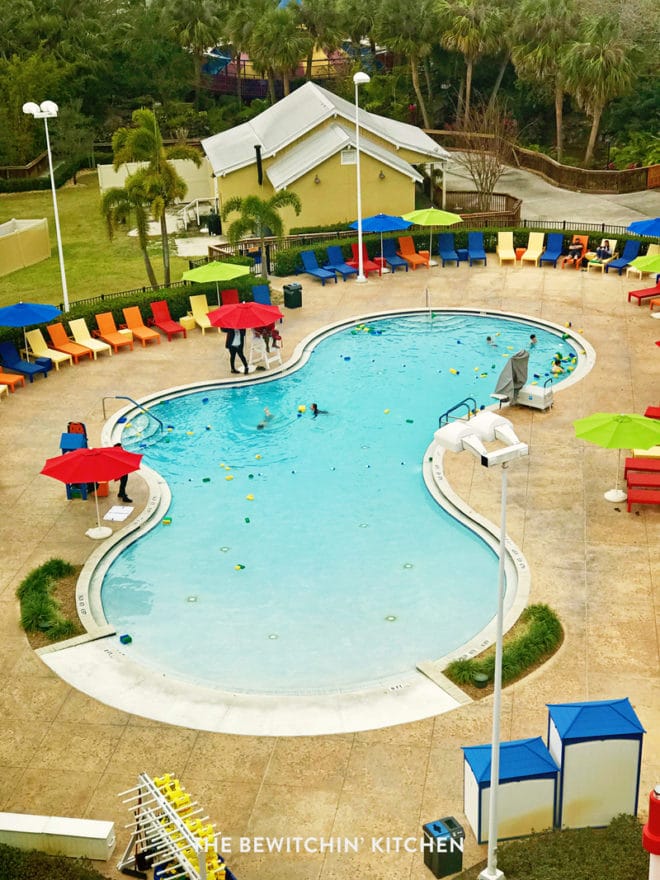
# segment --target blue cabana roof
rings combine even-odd
[[[499,778],[500,782],[520,780],[528,778],[556,775],[559,768],[540,737],[500,743],[500,767]],[[490,783],[492,744],[468,747],[462,747],[465,757],[478,783]]]
[[[643,734],[645,732],[628,698],[614,700],[581,702],[562,704],[547,704],[550,716],[562,740],[576,740],[617,736],[627,736]]]

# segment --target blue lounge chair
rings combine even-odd
[[[332,279],[337,283],[336,273],[329,269],[320,268],[314,251],[303,251],[299,254],[303,264],[303,270],[305,274],[308,274],[321,280],[322,286],[324,286],[326,280]]]
[[[458,256],[455,247],[454,233],[440,233],[438,236],[438,255],[440,256],[443,268],[447,262],[455,262],[458,266]]]
[[[331,270],[342,275],[344,282],[349,275],[357,275],[358,270],[346,263],[340,246],[336,245],[326,247],[328,260],[324,265],[325,269]]]
[[[396,247],[396,241],[392,238],[383,239],[383,258],[392,272],[395,272],[397,267],[404,267],[406,272],[409,270],[408,262],[403,258],[397,254]]]
[[[609,263],[605,265],[605,272],[608,273],[610,269],[614,268],[618,270],[618,275],[621,276],[623,269],[627,267],[638,255],[641,243],[641,242],[633,240],[628,240],[625,245],[622,256],[609,262]]]
[[[19,354],[14,344],[10,342],[2,342],[0,345],[0,361],[3,367],[28,377],[31,384],[34,380],[34,376],[40,374],[47,378],[49,370],[52,368],[52,360],[49,365],[37,363],[32,363],[21,359]]]
[[[553,267],[556,267],[557,262],[562,255],[563,247],[563,234],[559,233],[549,233],[547,239],[546,247],[539,261],[539,266],[546,262],[548,263],[552,263]]]
[[[254,302],[266,305],[271,305],[271,297],[269,285],[265,284],[257,285],[252,287],[252,293]]]
[[[474,261],[483,261],[485,267],[487,264],[487,260],[483,238],[483,233],[479,232],[468,232],[468,256],[469,266],[472,266]]]

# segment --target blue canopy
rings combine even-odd
[[[641,236],[644,236],[660,238],[660,217],[637,221],[632,222],[627,228],[627,230]]]
[[[0,326],[15,327],[24,327],[45,322],[61,314],[61,311],[55,306],[44,304],[24,302],[23,302],[0,308]]]
[[[400,231],[407,229],[413,224],[399,216],[389,215],[381,213],[369,217],[361,220],[362,231],[368,233],[378,233]],[[349,224],[350,228],[358,229],[358,222],[357,220]]]
[[[559,769],[543,741],[541,737],[500,743],[500,762],[499,781],[503,782],[520,780],[529,778],[550,777],[556,775]],[[471,747],[462,747],[465,758],[479,784],[490,783],[492,744]]]
[[[628,698],[613,700],[571,703],[563,704],[547,704],[550,716],[562,740],[580,740],[606,737],[639,735],[645,732]]]

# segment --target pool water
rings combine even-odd
[[[556,351],[570,359],[576,352],[558,334],[502,318],[445,314],[375,319],[322,338],[299,371],[265,383],[193,393],[151,407],[168,428],[164,435],[147,443],[136,434],[139,418],[124,431],[126,444],[145,453],[145,462],[165,477],[173,493],[168,520],[125,550],[110,567],[101,588],[105,615],[118,631],[131,634],[130,657],[165,674],[231,691],[297,693],[358,689],[411,676],[419,660],[438,658],[468,641],[495,616],[497,559],[487,544],[445,513],[430,496],[422,477],[422,460],[442,412],[469,395],[485,406],[508,356],[528,345],[532,329],[539,339],[530,354],[530,372],[544,381]],[[313,419],[309,406],[314,400],[323,412]]]

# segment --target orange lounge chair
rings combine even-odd
[[[366,277],[368,277],[369,272],[378,272],[379,276],[381,273],[381,267],[374,261],[369,258],[366,246],[363,242],[362,246],[363,268]],[[347,261],[347,265],[358,270],[359,266],[359,252],[357,243],[351,243],[352,254],[352,258]]]
[[[423,265],[429,268],[430,255],[424,256],[416,252],[414,242],[411,236],[398,237],[399,247],[398,255],[405,259],[414,271],[418,265]]]
[[[636,298],[638,302],[638,306],[641,305],[642,300],[653,297],[660,294],[660,281],[653,287],[645,288],[628,292],[628,302],[632,302],[632,298]]]
[[[574,268],[579,270],[581,267],[582,261],[588,249],[589,235],[579,235],[581,236],[574,235],[573,240],[579,241],[583,247],[579,258],[574,262],[571,257],[567,256],[563,258],[561,265],[562,269],[569,265],[573,264]]]
[[[19,374],[7,373],[0,369],[0,384],[8,386],[11,393],[14,393],[16,385],[20,385],[25,386],[25,377]]]
[[[171,341],[172,336],[182,334],[184,338],[187,338],[187,332],[183,326],[171,318],[168,304],[166,300],[150,303],[152,312],[154,325],[167,335],[168,342]]]
[[[160,344],[161,338],[159,333],[144,324],[139,307],[134,306],[132,307],[124,308],[123,312],[127,327],[132,333],[134,338],[138,339],[141,343],[142,347],[146,347],[146,342],[155,340]]]
[[[81,357],[88,357],[92,360],[93,354],[91,349],[85,346],[69,340],[64,327],[60,322],[56,324],[47,326],[47,330],[51,340],[53,348],[57,351],[67,354],[73,358],[74,365],[78,363]]]
[[[106,312],[95,316],[98,328],[99,338],[111,346],[116,354],[121,347],[128,346],[133,350],[133,341],[132,336],[118,331],[113,316],[111,312]]]

